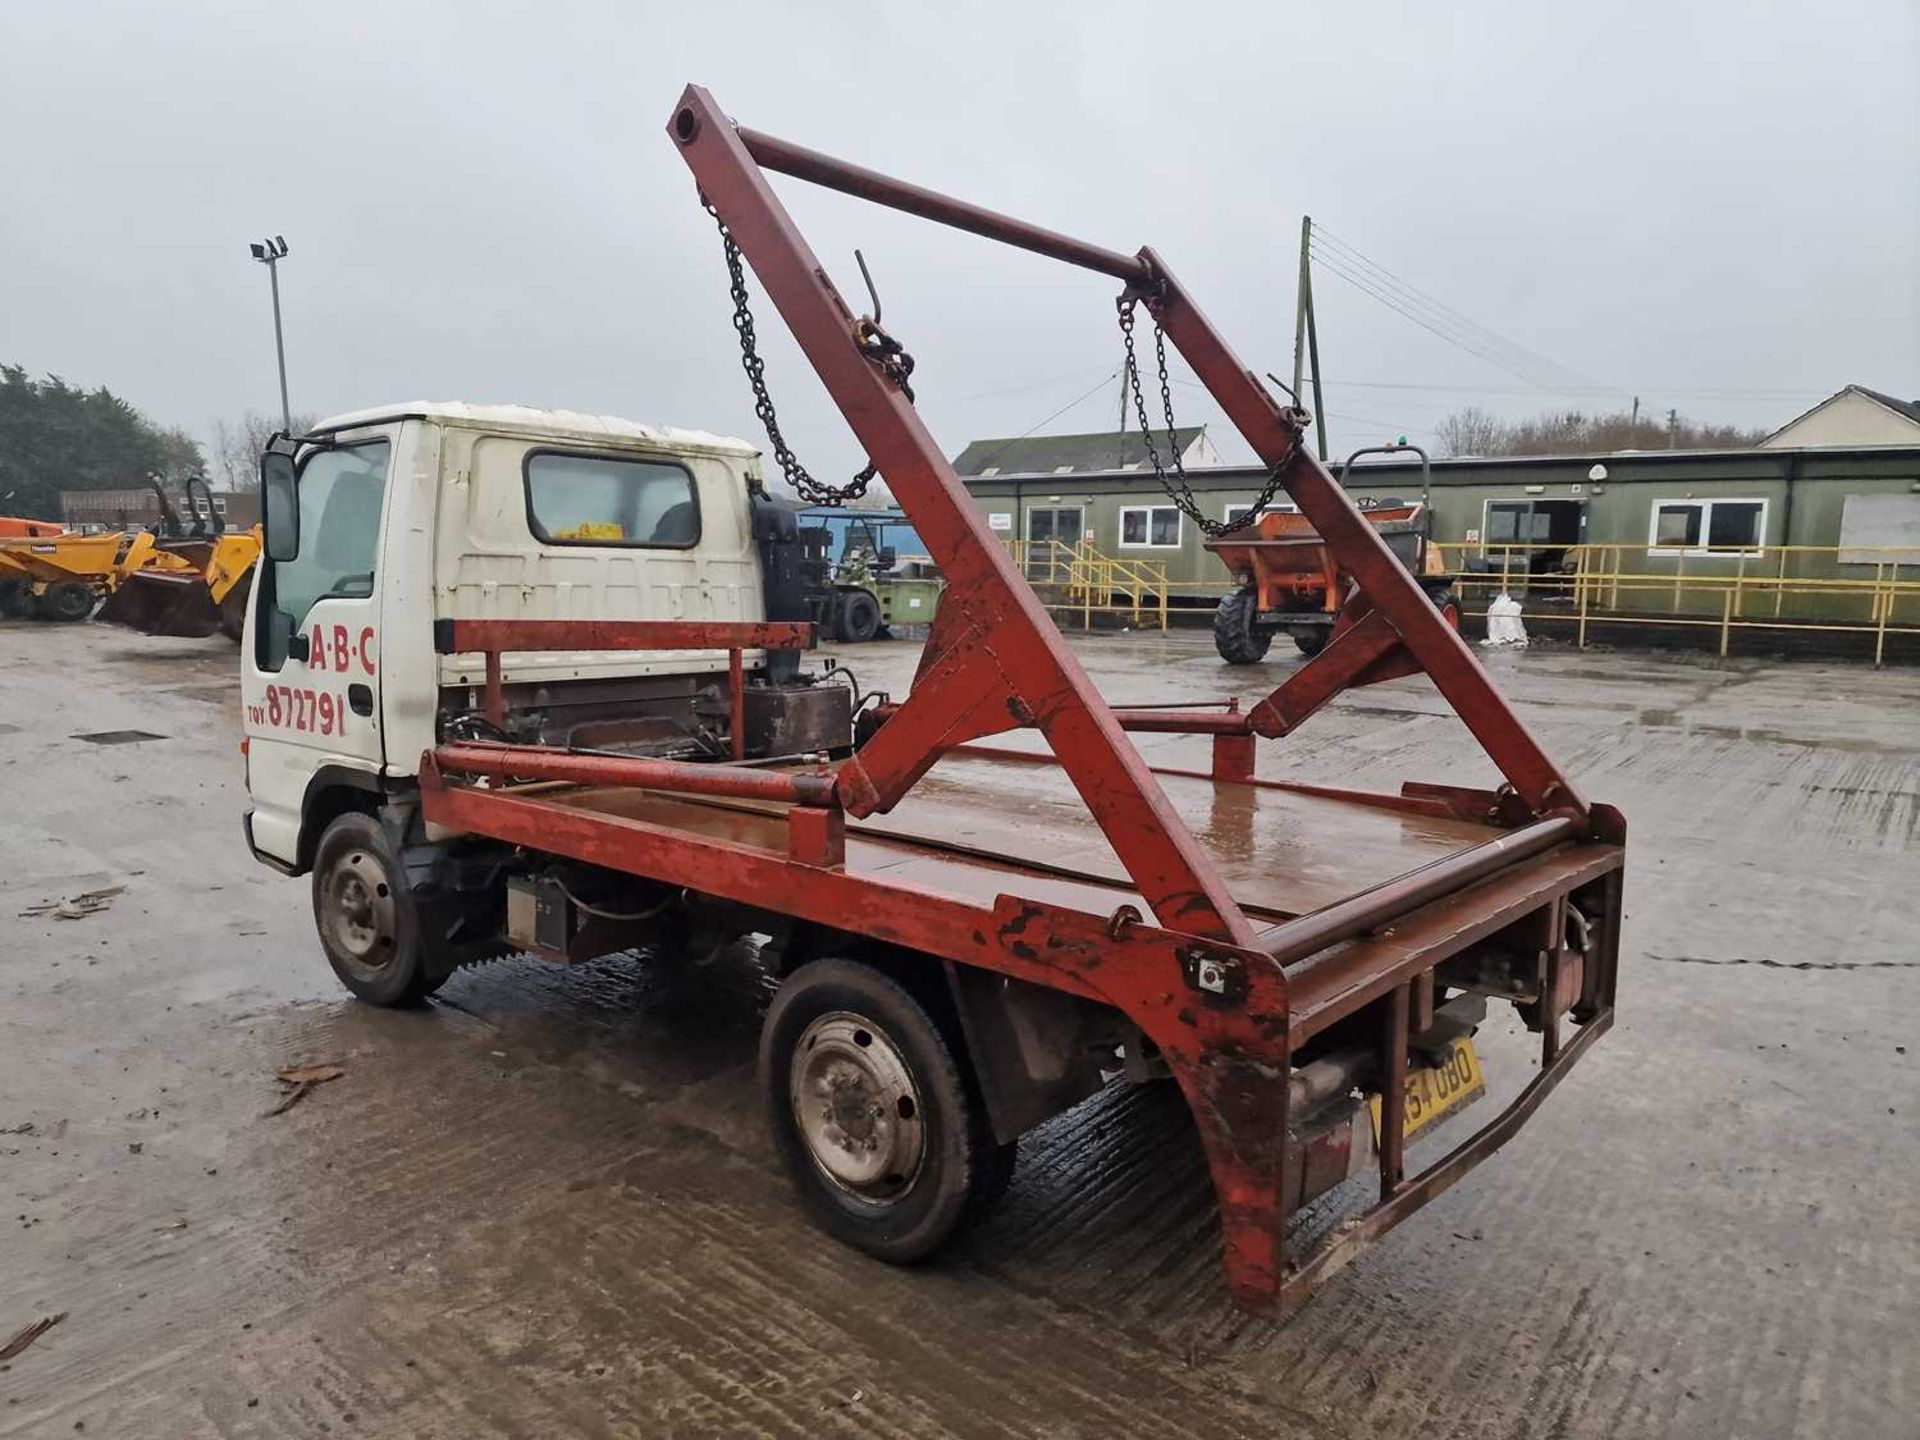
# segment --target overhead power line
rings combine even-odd
[[[1502,335],[1427,294],[1319,225],[1311,235],[1311,257],[1322,267],[1439,338],[1513,374],[1537,388],[1572,388],[1595,392],[1612,389]]]
[[[1011,438],[991,452],[979,458],[982,463],[995,459],[1019,439],[1028,438],[1043,427],[1067,413],[1094,396],[1119,377],[1119,370],[1113,370],[1108,372],[1092,387],[1077,396],[1015,437]]]
[[[1638,393],[1694,398],[1802,400],[1821,397],[1830,392],[1822,390],[1761,389],[1730,387],[1688,387],[1642,386]],[[1542,387],[1441,382],[1393,382],[1342,380],[1342,385],[1358,388],[1441,392],[1459,394],[1537,394]],[[1558,387],[1554,393],[1571,396],[1624,396],[1634,393],[1629,387],[1599,385]]]
[[[1423,291],[1323,227],[1315,230],[1312,238],[1319,257],[1373,288],[1386,291],[1401,310],[1417,313],[1427,324],[1479,350],[1501,356],[1510,366],[1526,372],[1526,379],[1547,375],[1563,381],[1592,385],[1591,378],[1513,341]]]
[[[1341,263],[1316,250],[1313,257],[1319,267],[1341,278],[1351,286],[1446,342],[1526,381],[1536,389],[1549,389],[1562,382],[1561,378],[1524,357],[1490,344],[1402,301],[1397,296]]]

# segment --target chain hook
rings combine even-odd
[[[882,323],[882,308],[880,299],[861,250],[856,247],[854,251],[856,262],[869,293],[872,306],[870,320],[877,329]]]
[[[871,460],[844,486],[833,486],[815,479],[785,442],[765,379],[765,362],[759,355],[742,254],[727,225],[711,202],[701,195],[702,205],[714,219],[721,235],[734,309],[733,323],[738,336],[743,364],[753,393],[755,413],[762,423],[781,473],[804,503],[833,508],[861,498],[878,472]],[[913,369],[913,358],[878,326],[880,303],[864,259],[856,249],[855,256],[874,302],[874,315],[856,322],[854,341],[864,357],[881,368],[912,403],[914,396],[908,381]]]

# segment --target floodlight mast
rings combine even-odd
[[[268,266],[270,277],[278,373],[283,419],[283,430],[290,433],[292,429],[285,360],[280,297],[277,278],[277,262],[288,254],[288,246],[283,236],[276,235],[263,241],[251,243],[249,249],[254,259]]]

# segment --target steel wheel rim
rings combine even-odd
[[[353,971],[371,977],[387,967],[395,954],[396,903],[382,864],[372,852],[356,847],[341,855],[330,871],[323,892],[326,901],[324,923],[336,953]]]
[[[815,1018],[800,1036],[791,1059],[789,1076],[792,1110],[796,1128],[818,1171],[839,1191],[867,1204],[893,1204],[912,1187],[925,1155],[924,1108],[910,1068],[890,1038],[870,1020],[851,1012],[833,1011]]]

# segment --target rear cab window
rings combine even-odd
[[[527,455],[523,467],[528,524],[534,536],[546,544],[636,548],[690,549],[701,539],[701,521],[692,475],[685,466],[668,460],[536,449]]]

